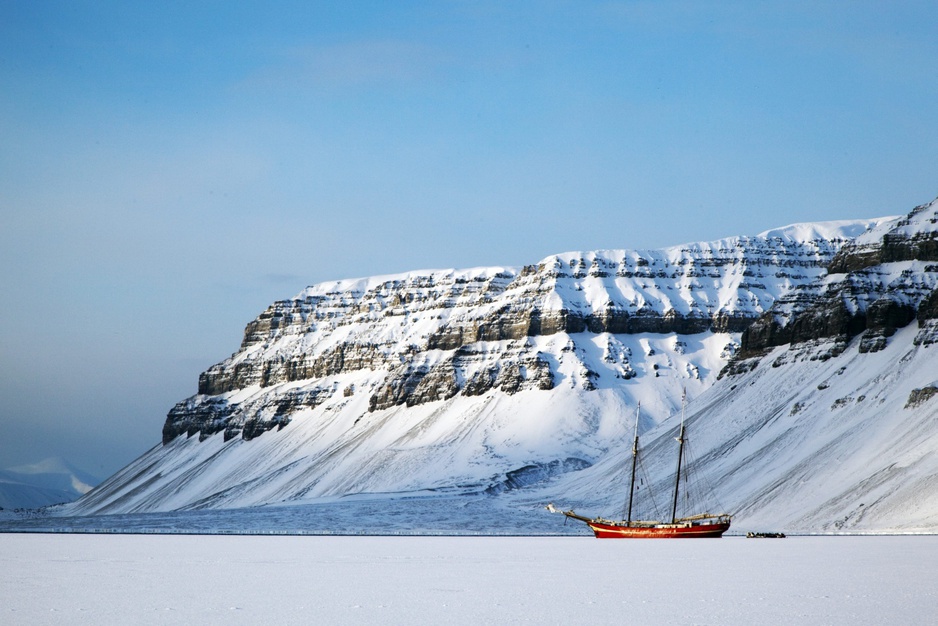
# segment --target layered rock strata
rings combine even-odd
[[[916,208],[904,218],[883,224],[844,246],[832,259],[827,274],[814,283],[796,289],[780,298],[774,306],[748,327],[742,335],[740,359],[755,357],[776,346],[823,342],[835,345],[823,355],[835,356],[855,337],[860,336],[859,351],[874,352],[881,350],[894,333],[917,319],[921,330],[916,340],[917,345],[936,342],[935,326],[938,276],[938,200]]]
[[[868,221],[792,227],[751,236],[649,251],[610,251],[559,254],[523,268],[486,268],[422,272],[319,284],[304,290],[295,298],[274,303],[246,327],[240,351],[200,375],[198,394],[176,405],[168,414],[163,430],[164,444],[183,434],[202,439],[223,431],[224,437],[250,439],[272,429],[287,427],[295,411],[312,407],[337,394],[369,393],[368,412],[499,391],[509,395],[525,389],[549,390],[554,388],[558,355],[542,353],[531,339],[560,334],[571,335],[570,356],[576,358],[578,344],[598,337],[645,333],[687,335],[704,332],[739,334],[782,296],[797,292],[820,277],[841,247],[872,224]],[[639,374],[625,355],[608,339],[605,357],[625,381]],[[357,389],[337,382],[337,377],[367,371],[371,381]],[[578,384],[589,391],[594,377],[584,365]]]

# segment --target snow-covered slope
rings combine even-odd
[[[857,337],[835,358],[817,358],[830,350],[834,343],[813,345],[808,351],[782,345],[734,375],[723,377],[689,406],[687,439],[699,470],[699,480],[713,491],[712,509],[733,512],[737,524],[745,528],[783,530],[789,532],[856,531],[936,531],[938,524],[938,400],[931,397],[938,392],[938,347],[914,344],[919,329],[912,324],[893,335],[883,349],[873,353],[860,352],[861,340]],[[620,514],[625,496],[627,442],[622,441],[619,458],[611,454],[593,466],[561,480],[531,497],[558,500],[581,509],[610,516]],[[659,511],[669,495],[673,479],[677,417],[644,434],[645,470],[653,479]],[[652,501],[642,501],[644,515],[656,516]]]
[[[62,513],[109,513],[252,506],[367,493],[513,493],[563,475],[587,475],[618,454],[630,427],[634,405],[642,403],[642,431],[648,431],[677,411],[684,388],[692,400],[710,388],[739,345],[740,333],[781,297],[823,278],[834,255],[853,238],[896,219],[789,226],[752,237],[736,237],[657,250],[564,253],[523,268],[485,268],[421,272],[321,284],[308,288],[293,299],[276,303],[247,326],[241,350],[201,375],[198,394],[174,407],[167,417],[162,442]]]

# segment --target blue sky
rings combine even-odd
[[[555,252],[609,248],[650,248],[761,231],[788,223],[899,214],[938,195],[938,5],[932,2],[374,2],[154,3],[0,1],[0,352],[0,468],[59,454],[92,473],[108,475],[159,441],[163,419],[173,404],[194,393],[199,372],[238,349],[244,325],[272,302],[319,281],[416,269],[529,264]]]

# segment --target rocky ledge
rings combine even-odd
[[[842,348],[854,337],[861,335],[859,351],[874,352],[882,349],[896,330],[918,320],[920,331],[915,343],[928,344],[938,342],[935,319],[938,315],[938,205],[937,201],[917,207],[905,218],[883,226],[842,247],[832,260],[826,276],[783,297],[743,332],[738,360],[756,357],[777,346],[827,340]],[[838,354],[836,349],[827,356]]]
[[[555,386],[556,355],[542,354],[530,339],[565,334],[570,336],[569,358],[576,358],[577,346],[600,336],[645,333],[690,335],[706,331],[729,334],[742,332],[780,297],[816,280],[845,243],[868,227],[867,221],[822,228],[818,225],[650,251],[610,251],[556,255],[524,268],[486,268],[424,272],[326,283],[310,287],[295,298],[277,302],[247,325],[239,351],[200,375],[197,395],[177,404],[169,413],[163,429],[164,444],[181,435],[207,437],[223,431],[225,439],[238,436],[248,440],[272,429],[288,426],[295,411],[316,406],[337,394],[369,393],[366,413],[491,392],[513,394],[525,389],[550,390]],[[621,379],[637,376],[628,355],[607,347]],[[365,372],[371,382],[358,390],[336,383],[336,377]],[[592,389],[590,371],[583,365],[578,381],[584,390]]]

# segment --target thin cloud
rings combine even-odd
[[[398,87],[420,83],[439,75],[444,65],[445,54],[440,50],[425,44],[400,40],[385,39],[381,40],[366,40],[330,45],[306,45],[288,49],[280,57],[279,62],[262,69],[246,80],[245,85],[282,88],[294,87],[344,89],[379,87]]]
[[[285,273],[267,273],[262,276],[262,281],[267,284],[276,285],[306,284],[302,282],[307,279],[297,274]]]

